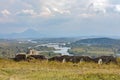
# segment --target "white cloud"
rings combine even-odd
[[[47,17],[52,15],[52,14],[51,10],[47,7],[43,7],[41,12],[40,15],[40,16]]]
[[[86,17],[88,15],[88,16],[96,14],[97,15],[99,13],[105,14],[107,13],[107,9],[110,8],[111,8],[112,2],[111,4],[110,0],[58,0],[60,1],[56,0],[39,0],[41,1],[41,5],[40,7],[44,6],[45,7],[50,8],[48,9],[52,12],[50,13],[55,15],[58,14],[69,14],[67,15],[71,14],[75,16],[83,15],[83,13]],[[88,14],[89,13],[90,13],[92,14]]]
[[[24,9],[21,11],[25,14],[35,15],[36,13],[35,14],[34,10],[30,9]]]
[[[8,6],[10,6],[6,8],[8,9],[13,13],[19,14],[20,15],[29,16],[46,17],[55,16],[57,17],[60,13],[60,15],[64,15],[64,14],[71,17],[71,16],[75,16],[88,17],[94,16],[100,13],[104,14],[108,13],[109,14],[110,11],[114,13],[114,9],[118,12],[120,11],[119,9],[119,5],[114,4],[109,0],[38,0],[37,2],[33,0],[27,1],[29,0],[10,0],[11,5],[8,5],[4,6],[3,9],[7,9],[5,8],[4,7]],[[1,13],[5,15],[10,15],[11,13],[7,10],[6,10]],[[111,6],[112,4],[112,8]],[[108,10],[109,10],[110,10],[109,12]],[[5,4],[5,1],[4,2]],[[15,8],[16,7],[18,8]]]
[[[53,8],[53,10],[56,14],[56,12],[62,14],[69,14],[72,13],[68,10],[61,10],[57,8]]]
[[[70,14],[71,11],[70,10],[72,6],[72,4],[73,6],[76,1],[77,0],[59,0],[61,1],[55,0],[42,0],[41,3],[43,4],[41,5],[50,9],[52,14],[58,14],[56,13],[63,14]]]
[[[26,0],[10,0],[9,2],[13,4],[11,5],[9,5],[10,10],[14,13],[21,14],[23,15],[24,13],[27,17],[27,15],[32,16],[51,16],[59,14],[63,15],[66,14],[72,16],[70,15],[79,16],[81,13],[83,16],[84,12],[86,14],[88,14],[89,11],[93,13],[93,14],[97,12],[107,13],[106,12],[108,11],[106,10],[110,4],[110,0],[37,0],[39,1],[29,0],[30,1]],[[87,8],[90,7],[89,9]],[[18,8],[15,8],[16,7]],[[21,10],[23,11],[20,11]]]
[[[24,16],[37,17],[46,17],[53,16],[52,12],[51,11],[48,7],[42,7],[40,11],[38,11],[38,12],[32,9],[24,9],[20,11],[17,12],[16,15]]]
[[[32,16],[36,16],[38,14],[32,9],[23,9],[22,11],[16,12],[16,15],[23,15]]]
[[[85,18],[89,18],[95,16],[95,14],[83,13],[79,15],[80,17]]]
[[[120,5],[116,5],[115,7],[115,11],[120,12]]]
[[[58,9],[59,8],[53,8],[54,11],[59,13],[63,14],[63,11]]]
[[[97,12],[101,12],[106,13],[106,10],[110,4],[109,0],[91,0],[89,1],[90,5],[89,7],[93,9],[93,11]]]
[[[3,16],[7,16],[11,14],[7,9],[5,9],[2,11],[1,12]]]

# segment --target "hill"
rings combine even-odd
[[[40,33],[40,32],[33,29],[28,29],[20,33],[16,33],[6,34],[0,34],[0,38],[8,39],[21,38],[40,38],[45,36],[45,35]]]
[[[76,46],[85,45],[102,45],[106,46],[111,45],[120,45],[120,40],[116,39],[108,38],[91,38],[87,39],[82,39],[72,43],[70,44],[75,46],[76,44]]]

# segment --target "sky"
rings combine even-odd
[[[28,29],[33,29],[38,31],[43,34],[48,34],[54,37],[55,36],[86,36],[97,35],[102,36],[106,35],[113,36],[120,36],[120,0],[1,0],[0,3],[0,34],[20,33],[23,32]]]

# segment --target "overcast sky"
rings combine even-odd
[[[1,0],[0,3],[0,33],[7,33],[22,32],[28,29],[34,29],[44,34],[45,33],[50,34],[56,36],[80,36],[89,35],[87,36],[94,35],[106,35],[119,36],[120,34],[120,0]]]

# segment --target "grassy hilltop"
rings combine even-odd
[[[119,80],[120,78],[120,73],[119,75],[120,69],[120,65],[113,64],[111,63],[106,65],[106,64],[99,65],[94,63],[77,63],[79,64],[67,63],[51,62],[43,61],[39,61],[25,62],[24,61],[20,62],[15,62],[11,60],[5,60],[1,59],[0,62],[0,80]]]

